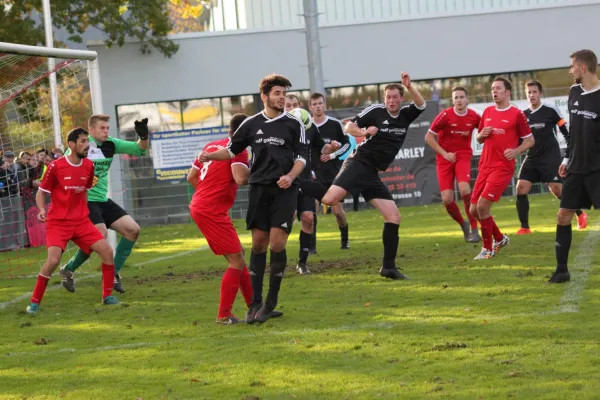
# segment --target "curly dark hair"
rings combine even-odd
[[[259,90],[261,94],[269,94],[273,87],[277,86],[281,86],[289,89],[292,85],[288,79],[282,75],[274,74],[270,74],[262,79],[259,84]]]

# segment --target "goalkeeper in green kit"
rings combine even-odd
[[[120,270],[131,253],[140,231],[140,227],[127,212],[107,196],[108,190],[108,172],[115,154],[125,154],[135,156],[142,156],[146,154],[149,144],[148,118],[135,122],[135,130],[140,138],[136,143],[109,137],[109,115],[93,115],[89,118],[88,127],[90,138],[88,157],[94,164],[94,185],[88,193],[89,218],[106,238],[108,234],[108,229],[114,230],[122,235],[117,247],[114,258],[115,274],[113,289],[120,293],[125,293],[121,281]],[[60,271],[63,287],[71,293],[75,292],[74,273],[90,256],[79,249],[76,253]]]

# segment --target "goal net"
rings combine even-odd
[[[88,60],[94,57],[94,52],[82,52],[15,45],[0,43],[0,240],[0,279],[31,276],[36,276],[47,255],[45,244],[45,225],[37,220],[38,211],[35,205],[35,194],[48,164],[61,156],[66,145],[66,133],[76,126],[86,127],[89,116],[93,113]],[[55,73],[57,83],[58,115],[54,115],[51,102],[50,73]],[[66,262],[75,252],[72,243],[63,256],[62,262]],[[92,258],[82,269],[90,271],[95,263]],[[54,123],[60,126],[60,132],[55,134]]]

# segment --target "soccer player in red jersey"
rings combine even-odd
[[[36,204],[40,212],[38,216],[39,220],[46,223],[46,241],[48,253],[48,258],[42,267],[35,286],[31,300],[26,312],[30,314],[37,313],[51,275],[59,265],[61,257],[69,240],[71,240],[83,251],[88,254],[93,250],[100,256],[102,264],[102,273],[103,303],[109,305],[120,303],[112,294],[115,271],[113,260],[113,251],[101,232],[96,228],[88,218],[87,191],[92,188],[94,180],[94,163],[87,158],[89,147],[88,132],[81,128],[76,128],[70,131],[67,138],[70,154],[55,161],[49,165],[36,195]],[[51,194],[51,203],[48,212],[46,212],[46,192]]]
[[[510,97],[513,84],[506,78],[500,76],[493,79],[491,91],[496,106],[489,106],[483,112],[478,130],[477,141],[484,144],[478,168],[479,170],[471,200],[471,212],[479,221],[481,226],[483,242],[483,248],[475,260],[488,259],[495,256],[499,250],[509,244],[509,238],[500,231],[491,214],[492,203],[499,201],[504,191],[508,186],[514,175],[515,157],[533,147],[535,142],[526,118],[523,112],[510,104]],[[523,140],[519,146],[519,139]]]
[[[250,276],[244,258],[244,251],[229,215],[229,211],[235,200],[238,186],[247,184],[249,173],[249,158],[247,150],[243,151],[230,160],[201,162],[197,158],[194,162],[187,178],[188,182],[196,188],[190,206],[190,213],[215,255],[223,255],[229,263],[221,282],[219,307],[216,323],[230,325],[242,322],[232,314],[232,309],[238,290],[241,291],[248,306],[252,305],[252,288]],[[225,138],[208,143],[203,150],[210,153],[218,150],[227,148],[230,138]],[[240,113],[233,116],[230,122],[229,137],[233,134],[248,116]],[[282,312],[272,311],[271,317],[281,316]]]
[[[443,110],[435,119],[425,138],[426,143],[436,152],[436,166],[442,201],[448,213],[461,227],[466,241],[470,243],[480,242],[481,238],[477,230],[477,220],[470,214],[470,204],[471,194],[470,177],[471,161],[473,153],[471,143],[473,130],[478,127],[481,119],[480,115],[472,109],[467,108],[468,102],[468,93],[464,87],[458,86],[452,89],[453,107]],[[460,194],[463,201],[468,221],[465,221],[458,206],[454,200],[454,183],[456,179]]]

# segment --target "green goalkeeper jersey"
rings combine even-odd
[[[137,142],[127,141],[110,137],[100,145],[90,134],[89,138],[90,142],[88,157],[94,164],[95,185],[88,193],[88,201],[105,202],[108,200],[108,177],[109,169],[112,163],[114,155],[119,154],[125,154],[135,156],[144,156],[148,151],[140,149]],[[69,154],[70,149],[65,152],[65,155]]]

